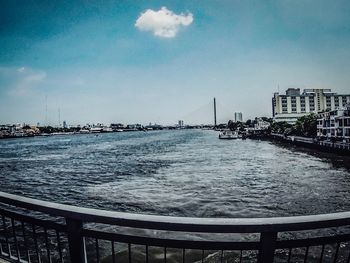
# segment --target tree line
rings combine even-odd
[[[253,120],[249,119],[245,122],[233,122],[231,119],[228,123],[227,126],[230,130],[234,130],[243,131],[247,128],[254,128],[257,123],[259,118],[260,119],[271,124],[264,132],[266,134],[276,133],[278,134],[300,136],[313,138],[317,136],[317,115],[313,113],[298,118],[295,124],[291,124],[287,122],[274,122],[272,118],[265,117],[257,118]]]

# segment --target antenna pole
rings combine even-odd
[[[214,96],[214,127],[215,129],[217,125],[216,114],[216,99]]]
[[[59,123],[58,124],[60,128],[61,126],[61,121],[60,112],[60,108],[58,108],[58,119]]]
[[[47,94],[45,97],[45,125],[48,126],[48,122],[47,109]]]

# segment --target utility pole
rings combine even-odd
[[[59,123],[58,121],[58,126],[61,127],[61,119],[60,112],[60,108],[58,108],[58,119]]]
[[[45,95],[45,125],[48,126],[48,122],[47,109],[47,95]]]
[[[215,129],[217,125],[216,114],[216,100],[214,96],[214,127]]]

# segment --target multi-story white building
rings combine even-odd
[[[237,122],[242,122],[243,120],[242,113],[240,112],[235,112],[234,115],[234,121]]]
[[[331,111],[318,114],[317,127],[317,136],[331,138],[331,137],[336,138],[350,139],[350,103],[346,105],[347,106]]]
[[[317,113],[325,111],[332,111],[340,107],[344,107],[348,103],[350,102],[350,94],[344,95],[335,93],[330,90],[332,89],[304,89],[303,93],[300,93],[300,89],[291,88],[286,90],[286,95],[281,95],[278,93],[274,93],[272,100],[272,112],[274,121],[285,121],[289,123],[294,124],[299,117],[312,113]]]

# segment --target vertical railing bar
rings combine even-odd
[[[88,262],[87,256],[88,258],[86,250],[86,238],[84,237],[80,238],[82,239],[82,253],[83,261],[81,262],[86,263]]]
[[[182,256],[182,262],[185,263],[185,248],[183,248],[183,249],[182,253],[183,251]]]
[[[146,263],[150,262],[149,261],[149,256],[148,251],[149,253],[148,249],[148,245],[146,245]]]
[[[164,263],[168,262],[167,261],[167,247],[164,247]]]
[[[51,263],[51,259],[50,246],[48,236],[47,228],[45,227],[44,229],[45,241],[47,254],[48,262]]]
[[[13,235],[15,244],[15,247],[17,255],[17,261],[20,262],[20,254],[18,242],[16,234],[15,225],[14,218],[11,218],[11,222]]]
[[[204,263],[204,250],[202,248],[202,258],[201,262]]]
[[[28,246],[27,238],[25,232],[25,226],[23,220],[21,223],[22,228],[23,238],[25,248],[27,261],[30,262],[30,260]]]
[[[258,254],[258,258],[257,262],[260,263],[272,263],[274,260],[275,252],[275,248],[277,240],[278,232],[263,232],[261,233],[260,234],[260,246]]]
[[[99,243],[97,238],[95,238],[95,242],[96,252],[96,262],[99,263],[100,256],[99,253]]]
[[[4,215],[2,215],[2,224],[4,232],[6,245],[8,252],[9,257],[11,257],[11,252],[8,238],[7,227]]]
[[[243,258],[243,250],[240,250],[240,261],[239,262],[241,263]]]
[[[292,252],[292,248],[289,248],[288,257],[287,263],[290,263]]]
[[[129,261],[127,262],[131,263],[132,262],[131,253],[131,245],[132,244],[128,243],[128,259]]]
[[[340,245],[340,242],[337,243],[336,252],[335,253],[333,262],[336,263],[338,256],[339,249]]]
[[[349,247],[349,254],[346,262],[349,263],[350,263],[350,245]],[[348,244],[349,246],[349,243]]]
[[[69,248],[70,262],[79,263],[86,263],[87,259],[85,240],[82,233],[83,229],[83,223],[82,221],[66,217],[65,220],[66,221],[68,245]]]
[[[63,263],[63,256],[62,251],[60,237],[59,232],[57,229],[56,232],[57,245],[60,259],[60,262]]]
[[[112,255],[112,263],[115,263],[115,253],[114,242],[112,239],[111,243]]]
[[[320,261],[318,262],[322,263],[324,252],[325,245],[323,243],[320,257]]]
[[[223,250],[221,250],[220,261],[222,263],[223,261],[223,252],[224,254]]]
[[[41,261],[39,251],[38,245],[36,231],[34,223],[32,226],[33,232],[33,236],[35,248],[37,259],[38,263],[42,262]]]
[[[307,246],[306,249],[304,259],[304,263],[308,262],[307,261],[308,254],[309,250],[309,246]]]

